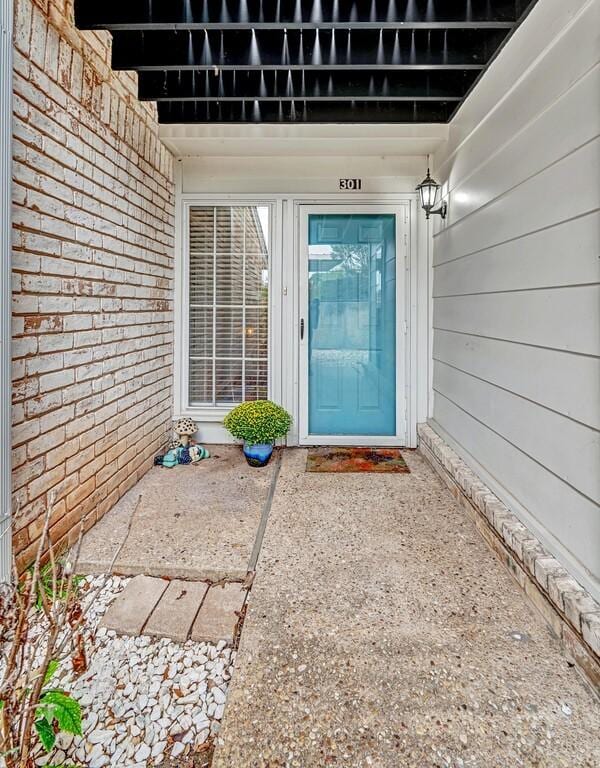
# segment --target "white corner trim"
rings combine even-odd
[[[13,7],[12,0],[0,0],[0,408],[0,582],[9,582],[12,573],[11,498],[11,307],[11,217],[12,183],[12,49]]]
[[[173,399],[173,417],[177,418],[188,414],[183,413],[183,377],[181,371],[183,356],[183,341],[181,332],[182,322],[181,318],[182,304],[184,299],[183,286],[184,275],[183,230],[184,224],[183,220],[182,189],[183,170],[181,161],[175,158],[174,163],[175,220],[174,233],[174,311],[173,315],[174,325],[174,334]]]

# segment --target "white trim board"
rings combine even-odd
[[[160,126],[160,138],[176,157],[228,157],[325,156],[412,156],[432,154],[448,139],[449,126],[445,124],[291,124],[287,125],[265,124],[172,124]]]
[[[13,5],[12,0],[0,0],[0,404],[1,408],[0,417],[0,582],[9,582],[12,573],[11,459],[11,268],[12,132],[12,49]]]

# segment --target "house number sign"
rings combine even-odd
[[[347,191],[360,191],[362,187],[362,179],[358,178],[340,178],[339,181],[339,189]]]

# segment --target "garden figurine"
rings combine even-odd
[[[197,432],[197,426],[191,418],[185,417],[179,419],[175,425],[174,430],[178,436],[180,444],[184,447],[188,446],[190,441],[190,437]]]

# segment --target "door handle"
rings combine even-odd
[[[300,340],[302,341],[304,337],[304,330],[305,322],[303,317],[300,321]]]

